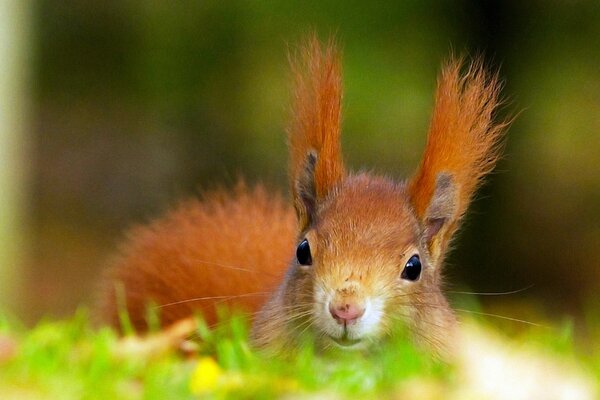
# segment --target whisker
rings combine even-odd
[[[290,314],[285,314],[277,317],[273,320],[272,321],[282,324],[286,324],[293,321],[312,314],[314,310],[310,309],[299,309],[298,312],[293,312]]]
[[[293,305],[287,306],[283,308],[292,311],[292,315],[284,315],[278,318],[277,321],[278,323],[285,324],[289,323],[293,321],[312,314],[312,303],[301,303]],[[214,323],[208,326],[209,331],[216,330],[229,323],[229,320],[222,320]],[[251,319],[261,312],[261,309],[256,311],[248,314],[251,318]],[[193,341],[194,338],[199,338],[199,334],[196,333],[190,337]],[[225,297],[240,297],[238,296],[222,296]],[[300,310],[300,312],[295,312],[296,310]],[[252,295],[251,293],[246,295]],[[307,310],[307,306],[309,306]]]
[[[223,300],[225,301],[230,299],[247,297],[254,296],[269,295],[269,292],[256,292],[252,293],[248,293],[239,295],[226,295],[214,296],[200,297],[183,300],[164,304],[156,306],[160,308],[191,302],[209,300]]]
[[[443,342],[438,338],[434,337],[430,335],[426,335],[418,330],[419,329],[410,329],[410,332],[426,342],[431,348],[439,348],[443,347]]]
[[[511,317],[479,311],[469,310],[461,308],[450,308],[453,310],[458,312],[469,313],[471,314],[492,317],[525,324],[542,328],[549,329],[548,325],[539,324],[535,322],[528,321],[517,318]],[[425,307],[436,308],[440,309],[445,307],[440,306],[439,304],[435,304],[422,302],[410,302],[412,303],[398,304],[404,306],[414,306],[418,307],[420,306]],[[409,318],[408,315],[404,317]]]
[[[493,317],[497,318],[525,324],[543,328],[548,329],[550,328],[548,326],[532,322],[511,317],[495,314],[470,310],[462,309],[456,309],[456,308],[453,310],[460,312],[469,313],[477,315]]]
[[[401,318],[405,318],[410,319],[411,317],[406,314],[396,313],[393,315],[389,315],[390,318],[396,321],[397,321],[401,322],[410,326],[407,322],[407,321]],[[434,322],[423,319],[422,319],[418,322],[422,322],[441,329],[442,329],[446,328]]]
[[[313,304],[312,302],[307,302],[303,303],[298,303],[291,305],[285,306],[279,309],[283,310],[288,310],[292,309],[301,308],[307,307],[312,308]]]
[[[543,328],[548,328],[550,327],[541,324],[512,317],[489,313],[477,311],[458,308],[450,308],[457,312],[470,313],[476,315],[486,316],[498,318],[512,321],[530,325]],[[419,307],[419,306],[442,309],[445,308],[438,304],[434,304],[422,302],[411,302],[413,303],[399,304],[406,306],[414,306]]]
[[[508,295],[520,293],[530,289],[536,285],[532,284],[528,286],[523,288],[510,291],[500,292],[479,292],[457,291],[446,291],[447,293],[458,294],[472,295],[491,296],[495,296]]]
[[[458,308],[450,308],[453,310],[458,312],[469,313],[476,315],[487,316],[521,323],[533,326],[544,328],[548,328],[550,327],[541,324],[512,317],[495,314],[477,311]],[[410,302],[412,303],[398,304],[404,306],[411,306],[420,307],[418,306],[426,307],[442,309],[442,308],[446,308],[438,304],[427,303],[423,302]]]
[[[389,295],[389,299],[394,299],[403,298],[411,296],[418,296],[432,294],[436,293],[440,293],[441,292],[433,291],[417,291],[415,292],[410,292],[397,294],[390,296]]]
[[[302,304],[291,306],[286,306],[281,309],[283,311],[291,312],[300,311],[308,311],[308,308],[311,308],[311,313],[312,311],[312,304],[310,303],[305,303],[307,304]],[[262,312],[262,309],[246,314],[253,318],[260,314]]]
[[[291,315],[292,316],[287,316],[279,321],[283,323],[288,323],[301,318],[312,314],[312,310],[308,310],[310,311],[306,311]]]
[[[300,318],[312,314],[312,309],[310,310],[305,310],[298,313],[294,313],[290,315],[286,315],[276,318],[276,322],[283,324],[286,324]],[[229,322],[226,320],[224,321],[220,321],[213,324],[208,327],[212,330],[220,327]],[[260,310],[250,314],[252,320],[260,311]]]
[[[301,336],[312,326],[316,319],[315,320],[314,316],[311,316],[311,318],[309,318],[305,321],[300,324],[296,327],[295,326],[295,330],[299,329],[304,325],[306,324],[306,327],[303,328],[302,331],[299,332],[298,336]]]
[[[248,267],[219,263],[206,260],[198,259],[193,258],[191,261],[202,264],[210,266],[215,266],[228,269],[245,272],[253,273],[257,273],[259,272],[255,269]],[[289,263],[288,259],[283,265],[281,270],[281,274],[274,274],[263,271],[259,271],[261,275],[265,275],[273,277],[281,277],[287,268]]]

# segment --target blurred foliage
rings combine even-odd
[[[480,193],[448,264],[449,288],[466,287],[479,292],[499,292],[534,286],[513,296],[485,296],[483,304],[518,318],[581,311],[581,304],[599,290],[600,275],[600,3],[595,1],[557,2],[531,1],[383,1],[379,3],[323,1],[156,1],[112,0],[83,2],[38,0],[35,4],[34,98],[34,184],[31,191],[33,224],[27,305],[29,321],[47,313],[70,313],[78,303],[91,301],[96,278],[126,226],[148,220],[183,196],[194,195],[200,189],[234,182],[240,174],[252,182],[260,180],[286,190],[285,130],[289,84],[286,52],[308,31],[314,28],[324,37],[335,32],[343,46],[345,75],[344,150],[352,169],[368,169],[398,177],[408,177],[418,161],[424,143],[439,64],[451,53],[485,54],[486,61],[505,78],[506,114],[519,116],[508,133],[506,157]]]
[[[483,398],[481,387],[463,376],[465,365],[443,364],[416,348],[402,334],[380,345],[367,357],[362,351],[335,351],[317,355],[310,345],[300,347],[295,354],[289,354],[284,358],[273,357],[250,348],[248,341],[248,326],[245,317],[237,316],[224,320],[212,331],[199,320],[196,332],[197,343],[186,342],[188,350],[185,354],[175,347],[157,352],[155,336],[148,339],[138,337],[118,338],[115,332],[107,328],[91,329],[86,311],[80,309],[72,318],[60,321],[42,321],[28,331],[0,315],[0,397],[36,399],[110,399],[179,399],[208,398],[213,399],[330,398],[334,399],[353,398],[377,399],[386,398],[450,399]],[[597,349],[584,355],[572,345],[571,331],[567,328],[562,333],[555,330],[529,328],[523,335],[524,341],[511,344],[524,354],[565,366],[560,378],[568,382],[571,373],[583,373],[600,377],[600,371],[597,367]],[[535,399],[535,393],[544,393],[543,388],[532,386],[525,374],[522,384]],[[512,364],[511,368],[527,372],[526,358]],[[558,398],[569,398],[563,393],[552,393]],[[492,373],[488,381],[500,379]],[[539,351],[533,353],[526,352],[534,348]]]
[[[100,330],[91,329],[86,311],[80,310],[73,318],[58,322],[45,321],[28,331],[22,330],[5,320],[0,321],[0,398],[117,398],[121,399],[138,398],[158,399],[167,398],[271,398],[291,393],[320,395],[327,393],[345,397],[356,395],[372,396],[400,392],[413,379],[420,376],[431,381],[432,391],[448,386],[453,378],[451,367],[432,360],[401,337],[377,351],[371,358],[360,352],[333,352],[326,356],[316,355],[311,345],[303,346],[298,353],[281,360],[249,349],[247,320],[240,316],[229,318],[211,331],[200,320],[196,336],[199,340],[196,349],[184,360],[175,348],[159,352],[141,338],[118,339],[115,333],[107,328]],[[138,345],[128,349],[124,345],[126,340],[138,340]]]

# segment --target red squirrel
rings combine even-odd
[[[394,334],[395,322],[403,320],[416,340],[440,354],[451,354],[457,321],[442,291],[443,262],[450,243],[482,178],[495,167],[507,121],[494,121],[499,104],[500,86],[497,75],[486,72],[479,60],[466,66],[462,58],[453,58],[443,66],[437,85],[434,108],[423,157],[412,178],[400,182],[366,173],[351,174],[344,166],[340,145],[342,88],[340,55],[333,40],[322,45],[314,35],[303,44],[291,62],[294,84],[292,116],[288,131],[290,159],[289,174],[292,203],[259,185],[251,189],[241,184],[231,192],[219,190],[185,202],[151,224],[133,229],[122,247],[103,294],[102,315],[107,322],[119,328],[119,308],[126,310],[135,329],[147,330],[147,305],[151,304],[159,311],[162,327],[200,312],[209,325],[216,323],[215,307],[224,302],[254,314],[251,341],[259,348],[283,349],[298,345],[302,332],[311,332],[318,347],[361,348]]]

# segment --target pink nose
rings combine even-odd
[[[351,303],[340,302],[342,303],[330,303],[329,310],[332,316],[338,323],[338,324],[349,325],[356,323],[359,318],[363,315],[365,311],[364,307]]]

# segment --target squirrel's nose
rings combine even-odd
[[[348,302],[332,302],[329,306],[329,310],[332,316],[337,322],[338,324],[351,325],[357,322],[358,319],[364,314],[365,310],[364,306]]]

